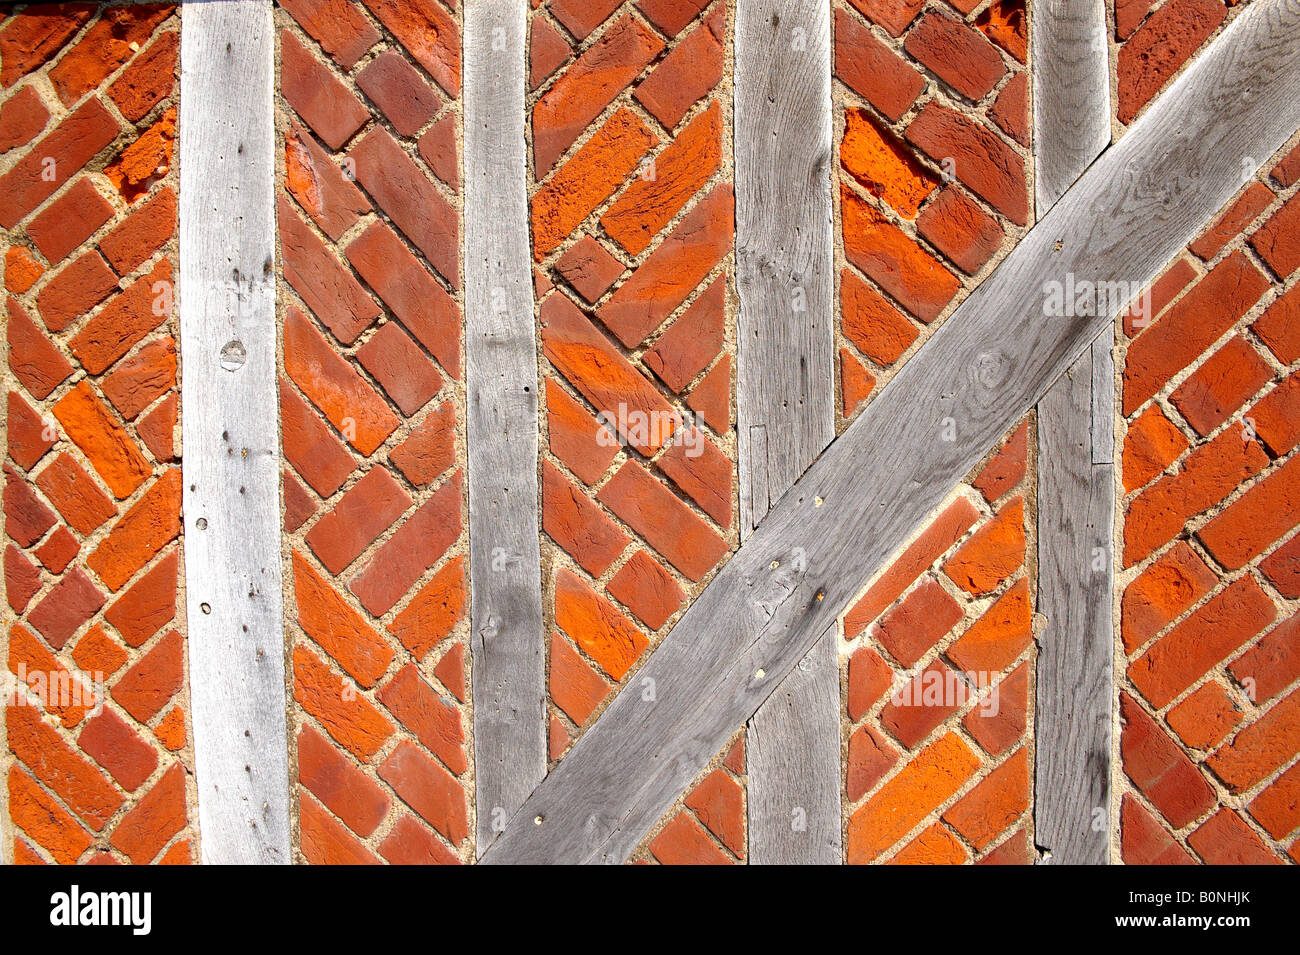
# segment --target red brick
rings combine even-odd
[[[107,537],[102,540],[87,560],[87,564],[111,590],[117,591],[142,567],[180,532],[181,472],[179,468],[172,468],[164,472],[115,525]]]
[[[919,577],[922,572],[953,546],[956,542],[978,519],[978,512],[966,498],[959,497],[944,509],[938,517],[903,551],[868,589],[864,595],[846,614],[844,627],[846,639],[852,639],[905,591]]]
[[[644,550],[637,550],[606,585],[609,593],[630,609],[644,623],[653,630],[658,630],[681,606],[685,599],[685,593],[673,577]]]
[[[1300,144],[1290,150],[1277,164],[1271,172],[1271,178],[1282,188],[1288,188],[1300,180]]]
[[[376,332],[357,352],[358,360],[378,381],[388,395],[407,417],[413,415],[439,391],[443,381],[435,366],[396,323],[389,322],[382,325]]]
[[[1005,84],[988,111],[989,117],[1009,136],[1023,146],[1028,146],[1030,137],[1030,125],[1028,99],[1028,72],[1020,72]]]
[[[719,6],[683,40],[676,44],[645,80],[637,86],[634,97],[669,130],[674,129],[692,106],[707,95],[722,79],[724,66],[725,8]]]
[[[299,799],[301,851],[309,863],[317,865],[379,865],[379,859],[375,856],[312,798],[304,793]]]
[[[391,50],[386,50],[371,60],[355,79],[358,86],[380,109],[389,120],[399,135],[409,137],[420,131],[438,111],[442,103],[432,87],[424,81],[417,70],[401,55]]]
[[[702,823],[737,857],[744,858],[746,849],[744,825],[744,795],[740,785],[723,770],[719,769],[709,774],[685,799],[685,804],[694,811]]]
[[[1014,823],[1029,806],[1029,768],[1026,748],[1021,748],[989,774],[944,813],[943,820],[949,824],[977,849],[982,850],[994,842],[1001,833]]]
[[[1283,839],[1300,825],[1300,764],[1295,764],[1260,793],[1250,804],[1248,812],[1276,839]]]
[[[840,275],[842,326],[845,336],[870,359],[881,365],[889,365],[898,359],[917,338],[918,330],[895,307],[850,269],[842,269]]]
[[[0,105],[0,151],[7,152],[27,143],[43,130],[50,115],[42,102],[34,84],[28,84]]]
[[[55,585],[28,615],[28,622],[39,631],[48,643],[57,650],[62,648],[81,626],[103,606],[104,596],[80,567],[75,567]]]
[[[905,219],[914,218],[920,205],[938,184],[938,180],[917,160],[909,148],[865,109],[845,109],[845,127],[839,153],[841,166],[870,194],[890,206]]]
[[[51,716],[56,717],[65,729],[72,729],[100,702],[92,685],[71,673],[40,640],[20,624],[9,628],[8,669],[16,675],[22,675],[30,693]]]
[[[544,461],[542,472],[542,508],[543,530],[566,550],[583,568],[596,577],[602,575],[624,550],[629,540],[626,534],[594,503],[549,462]]]
[[[6,546],[4,557],[4,570],[5,590],[8,603],[15,614],[22,614],[30,600],[41,587],[41,577],[39,568],[25,556],[20,549],[11,543]]]
[[[1127,693],[1120,692],[1122,728],[1120,745],[1124,771],[1135,784],[1175,829],[1179,829],[1205,813],[1217,801],[1214,791],[1188,758]]]
[[[1170,400],[1198,433],[1204,436],[1224,421],[1272,378],[1272,371],[1259,354],[1238,334],[1232,338],[1184,381],[1170,396]]]
[[[178,208],[175,192],[169,186],[161,189],[120,223],[101,240],[99,250],[120,275],[127,275],[148,259],[175,234]]]
[[[849,739],[846,776],[846,796],[852,802],[857,801],[874,787],[897,763],[899,752],[886,738],[869,725],[863,725],[853,732]]]
[[[1006,68],[998,51],[981,33],[955,18],[932,12],[923,17],[909,33],[904,45],[906,51],[930,69],[941,79],[958,92],[972,100],[979,100],[992,90],[1006,73]]]
[[[437,571],[387,627],[417,659],[421,659],[438,643],[448,635],[464,614],[466,599],[463,558],[458,555]],[[461,683],[447,683],[457,674],[453,647],[443,658],[440,668],[447,662],[449,669],[446,675],[439,669],[434,672],[463,702],[463,674],[459,675]]]
[[[963,845],[942,825],[936,823],[924,831],[890,859],[888,865],[960,865],[969,861],[969,854]]]
[[[1151,324],[1168,306],[1198,275],[1185,256],[1177,259],[1123,314],[1124,333],[1131,338]]]
[[[78,552],[80,546],[76,537],[64,527],[59,527],[34,552],[41,563],[54,575],[61,574]]]
[[[540,311],[543,351],[548,360],[600,411],[610,426],[626,425],[628,432],[621,436],[645,455],[652,456],[667,442],[680,423],[677,415],[654,387],[590,322],[565,295],[552,295],[543,302]]]
[[[0,84],[7,88],[23,76],[34,72],[55,55],[96,13],[96,4],[90,3],[37,4],[28,7],[12,18],[0,32],[0,60],[3,64],[0,74]]]
[[[48,851],[56,862],[65,865],[74,864],[93,843],[93,839],[77,819],[66,811],[34,781],[30,775],[17,766],[12,766],[9,771],[8,788],[8,808],[12,822],[32,839]]]
[[[1295,239],[1296,231],[1300,226],[1300,201],[1293,197],[1250,237],[1250,244],[1278,276],[1285,279],[1300,266],[1300,243]]]
[[[1252,324],[1251,328],[1264,342],[1282,363],[1290,365],[1300,358],[1300,287],[1295,287],[1281,296]]]
[[[853,813],[848,826],[847,860],[851,864],[863,864],[873,860],[904,836],[958,790],[979,766],[978,757],[954,734],[949,733],[931,744],[914,758],[867,802]]]
[[[926,578],[901,602],[882,618],[874,634],[879,643],[906,667],[911,667],[964,617],[963,609],[933,578]]]
[[[363,687],[370,688],[384,675],[393,659],[394,652],[375,630],[322,578],[296,549],[293,553],[294,587],[298,610],[297,621],[306,633]]]
[[[893,680],[893,671],[876,650],[869,646],[861,646],[850,657],[848,672],[847,711],[850,719],[855,722],[861,719],[889,688]]]
[[[392,786],[400,798],[455,845],[464,841],[468,833],[468,814],[464,791],[455,778],[439,764],[423,754],[415,745],[403,740],[379,768],[379,775]]]
[[[19,392],[11,390],[7,398],[7,432],[9,458],[22,468],[29,471],[55,443],[54,436],[47,429],[46,423],[40,416],[22,397]]]
[[[150,332],[169,318],[174,301],[172,297],[172,272],[170,260],[162,259],[149,274],[138,279],[81,327],[69,342],[72,353],[91,374],[100,374],[124,355]]]
[[[731,864],[729,857],[710,840],[704,830],[687,812],[680,812],[649,842],[648,849],[657,860],[666,865],[724,865]]]
[[[1023,159],[1009,146],[983,125],[934,100],[925,106],[906,131],[906,138],[938,162],[948,159],[954,160],[956,177],[1019,226],[1028,223],[1028,202]]]
[[[1152,15],[1120,49],[1118,61],[1118,117],[1121,123],[1129,123],[1166,82],[1201,45],[1227,15],[1222,0],[1174,0]]]
[[[126,420],[133,420],[160,396],[173,388],[176,382],[176,342],[168,336],[150,342],[120,364],[100,382],[105,394]]]
[[[135,53],[146,41],[156,26],[172,14],[174,6],[142,5],[131,7],[110,7],[103,9],[100,17],[83,36],[59,61],[49,73],[49,78],[64,105],[70,106],[97,86],[113,72],[133,57]]]
[[[37,260],[26,246],[11,245],[5,255],[5,286],[8,291],[21,295],[27,292],[46,271],[46,267]]]
[[[1023,480],[1027,467],[1027,442],[1028,422],[1023,422],[985,466],[972,482],[990,504],[996,501],[1004,494]]]
[[[975,24],[1000,46],[1022,63],[1027,62],[1028,44],[1028,25],[1025,0],[996,0],[987,9],[976,18]]]
[[[551,0],[547,8],[579,41],[583,40],[599,26],[620,4],[622,0]]]
[[[78,739],[79,745],[112,775],[114,779],[128,791],[135,791],[151,776],[157,765],[157,757],[153,749],[124,721],[111,710],[107,710],[87,722]]]
[[[328,236],[336,241],[371,208],[369,201],[344,172],[318,144],[313,136],[298,123],[292,121],[285,135],[285,188]]]
[[[834,72],[843,82],[877,108],[891,121],[898,121],[925,87],[924,76],[901,58],[887,45],[879,40],[852,15],[837,7],[835,11],[835,29]]]
[[[24,548],[29,547],[38,542],[56,522],[55,516],[34,493],[29,485],[17,471],[8,465],[4,468],[6,479],[4,497],[4,511],[6,518],[6,534]]]
[[[304,726],[297,736],[298,780],[358,835],[365,837],[373,833],[388,811],[390,801],[383,789],[344,756],[323,736],[309,726]]]
[[[1121,632],[1126,651],[1132,653],[1211,590],[1217,579],[1215,574],[1186,542],[1178,541],[1171,549],[1151,564],[1126,587],[1121,602]]]
[[[178,567],[179,559],[176,551],[172,550],[115,601],[105,613],[105,620],[112,625],[129,646],[138,648],[164,626],[173,620],[176,612]]]
[[[461,71],[460,58],[461,41],[456,23],[436,0],[365,0],[366,5],[416,60],[448,94],[454,97],[459,96]]]
[[[1211,769],[1234,793],[1246,790],[1292,759],[1300,748],[1300,691],[1294,691],[1274,706],[1259,719],[1239,732],[1207,761]]]
[[[100,771],[64,742],[56,730],[43,722],[35,708],[24,705],[11,705],[5,710],[9,745],[13,754],[20,760],[75,813],[95,831],[99,832],[122,804],[123,799]]]
[[[557,633],[553,633],[551,639],[548,682],[550,695],[554,703],[579,726],[583,725],[591,714],[611,692],[611,684],[592,668],[575,649]]]
[[[713,368],[701,380],[690,393],[687,399],[687,404],[703,421],[720,434],[725,434],[731,429],[731,403],[732,391],[730,355],[724,355]]]
[[[1204,750],[1213,749],[1244,717],[1219,683],[1211,681],[1203,685],[1166,713],[1166,721],[1187,746]]]
[[[407,664],[379,693],[379,697],[392,714],[408,728],[420,742],[457,775],[463,774],[468,767],[460,712],[449,698],[438,694],[420,675],[419,670],[414,664]]]
[[[976,596],[992,592],[1008,577],[1024,565],[1026,550],[1023,498],[1017,496],[1002,507],[992,520],[975,532],[944,564],[944,572],[961,588]]]
[[[1121,856],[1127,865],[1194,865],[1195,861],[1164,829],[1133,795],[1126,793],[1123,797],[1121,807]]]
[[[176,137],[177,109],[173,105],[165,111],[161,117],[104,168],[104,174],[127,203],[133,203],[146,194],[167,174],[172,162]]]
[[[1245,690],[1253,702],[1262,704],[1286,688],[1300,676],[1300,615],[1293,615],[1268,633],[1256,644],[1231,663],[1228,668],[1233,677]]]
[[[1191,252],[1207,262],[1214,258],[1224,247],[1241,233],[1274,199],[1274,193],[1262,183],[1256,181],[1251,184],[1212,224],[1198,239],[1188,246]]]
[[[918,215],[917,224],[919,232],[955,264],[970,275],[976,273],[1000,247],[1004,237],[1001,226],[972,200],[955,187],[948,187]]]
[[[412,503],[411,498],[385,468],[377,467],[372,469],[345,493],[335,506],[320,518],[304,540],[331,574],[338,574],[351,563],[399,517]]]
[[[555,162],[589,124],[665,47],[660,39],[630,16],[624,16],[578,58],[538,101],[533,109],[534,159],[537,176],[542,177],[549,173]]]
[[[281,379],[279,393],[282,438],[285,457],[322,497],[329,497],[342,485],[354,468],[354,461],[344,446],[310,408],[307,403],[285,379]]]
[[[292,31],[285,29],[280,33],[280,91],[289,105],[321,138],[331,149],[338,150],[369,118],[369,112],[343,81],[317,60]]]
[[[177,752],[185,747],[187,740],[184,710],[179,706],[172,706],[170,710],[159,720],[153,730],[155,737],[169,752]]]
[[[349,587],[369,612],[377,617],[387,612],[410,588],[428,568],[438,561],[449,546],[459,537],[461,528],[462,473],[458,471],[446,484],[426,500],[404,524],[388,539],[351,580]]]
[[[37,142],[10,170],[0,177],[0,196],[6,197],[0,205],[0,226],[9,230],[66,182],[118,135],[121,128],[98,99],[91,98]],[[51,171],[52,179],[44,178],[47,169]],[[53,164],[46,163],[47,157],[56,160]]]
[[[691,428],[680,442],[676,441],[655,461],[655,467],[668,478],[723,528],[729,527],[732,521],[734,488],[734,465],[700,430]]]
[[[181,635],[175,631],[168,631],[149,652],[119,678],[111,693],[114,700],[140,723],[148,723],[182,686],[184,649]]]
[[[1032,641],[1030,606],[1027,579],[1021,579],[1003,594],[966,633],[947,649],[947,657],[960,668],[968,672],[992,672],[1002,670],[1014,662]]]
[[[924,4],[924,0],[850,0],[853,6],[871,20],[883,27],[894,37],[900,36],[912,22]]]
[[[1216,664],[1228,656],[1272,622],[1276,614],[1273,604],[1250,576],[1239,580],[1214,597],[1157,642],[1129,667],[1128,675],[1135,687],[1157,708],[1162,708]]]
[[[44,399],[73,372],[73,367],[45,336],[15,298],[9,297],[8,302],[8,321],[6,329],[9,367],[17,378],[36,399]]]
[[[393,865],[459,865],[459,859],[429,830],[409,815],[404,815],[393,827],[379,848],[380,854]]]
[[[563,64],[567,61],[573,51],[565,37],[543,17],[536,16],[531,19],[528,54],[529,72],[529,90],[535,90]]]
[[[132,61],[130,65],[108,89],[108,94],[128,121],[137,122],[174,90],[180,31],[164,32]]]
[[[555,622],[616,681],[621,680],[636,662],[648,644],[647,640],[631,621],[610,602],[595,592],[575,574],[562,568],[555,575]]]
[[[1300,534],[1293,537],[1259,564],[1260,569],[1274,586],[1288,599],[1300,598]]]
[[[657,27],[671,37],[675,37],[707,6],[710,0],[637,0],[636,7]]]
[[[715,102],[694,118],[654,160],[653,178],[636,177],[602,215],[600,222],[606,233],[632,255],[639,255],[721,166],[722,134],[723,130],[721,105]]]
[[[1158,405],[1152,404],[1129,424],[1123,447],[1122,460],[1124,490],[1130,491],[1143,487],[1164,471],[1188,449],[1189,442],[1182,432],[1171,422]]]
[[[701,580],[727,552],[727,543],[636,462],[628,461],[600,491],[597,497],[680,571],[693,581]]]
[[[430,127],[420,138],[417,144],[417,150],[420,156],[439,179],[455,190],[459,189],[458,117],[448,112]]]
[[[72,653],[72,658],[79,668],[96,679],[104,678],[114,675],[128,659],[127,652],[98,625],[93,625],[77,643]]]
[[[907,685],[899,687],[879,713],[880,725],[910,749],[914,749],[938,726],[967,701],[966,683],[941,661],[934,661],[921,670]]]
[[[1188,843],[1209,865],[1257,865],[1280,864],[1256,834],[1242,820],[1238,814],[1228,809],[1220,809],[1215,815],[1188,836]]]
[[[455,409],[450,402],[445,402],[427,415],[390,454],[390,461],[399,468],[409,481],[418,487],[426,486],[449,469],[455,462]]]
[[[1245,420],[1253,427],[1259,437],[1274,455],[1281,456],[1293,449],[1300,441],[1300,373],[1294,373],[1271,390],[1247,412]]]
[[[1161,478],[1132,501],[1125,524],[1123,562],[1126,567],[1144,559],[1179,533],[1190,518],[1216,504],[1269,463],[1267,455],[1256,441],[1250,440],[1239,424],[1234,424],[1190,454],[1177,474]]]
[[[96,251],[90,251],[68,264],[49,280],[37,297],[37,306],[42,319],[50,330],[56,332],[63,331],[80,316],[92,309],[118,288],[118,278]],[[83,356],[79,345],[86,339],[80,334],[71,341],[75,353],[80,360]],[[92,359],[96,366],[96,372],[104,370],[111,359]]]
[[[348,0],[282,0],[281,4],[343,69],[350,70],[381,37],[355,3]]]
[[[1267,549],[1300,521],[1300,457],[1294,457],[1264,478],[1197,532],[1197,537],[1218,562],[1232,570],[1242,567],[1253,558]]]
[[[465,672],[465,643],[454,643],[442,656],[433,671],[438,680],[462,703],[467,702],[467,690]],[[459,563],[462,558],[458,558],[452,563]]]
[[[849,260],[915,316],[927,323],[939,315],[960,288],[960,281],[939,262],[879,212],[846,187],[841,188],[841,202],[845,253]]]
[[[984,749],[994,755],[999,755],[1024,738],[1027,721],[1026,713],[1028,702],[1028,663],[1022,663],[990,692],[996,696],[996,712],[992,712],[993,708],[982,703],[972,708],[962,721],[965,728]]]
[[[393,724],[363,696],[357,693],[349,682],[334,675],[320,658],[299,643],[293,651],[294,698],[305,711],[320,722],[333,739],[363,762],[368,762],[394,732]]]
[[[113,216],[113,209],[96,189],[89,177],[82,177],[61,196],[30,221],[27,226],[28,235],[50,264],[56,264]],[[41,300],[43,318],[45,300],[43,291]]]
[[[1116,39],[1125,40],[1131,35],[1152,7],[1156,5],[1157,0],[1116,0]]]
[[[288,201],[281,197],[277,204],[277,216],[283,261],[283,276],[301,297],[308,307],[344,345],[350,345],[381,313],[381,309],[293,210]],[[369,282],[364,269],[358,269]],[[377,223],[372,228],[385,228]],[[375,288],[383,296],[383,288]]]
[[[597,241],[588,235],[584,235],[556,263],[555,268],[566,281],[589,303],[595,303],[622,274],[625,268],[623,264],[613,256]]]
[[[449,375],[457,378],[461,372],[461,316],[455,301],[408,250],[393,230],[381,222],[375,222],[346,248],[348,259],[362,277],[393,311],[399,321],[430,352]]]

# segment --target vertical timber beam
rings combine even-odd
[[[287,863],[291,861],[284,637],[282,611],[276,368],[273,87],[274,35],[270,0],[233,0],[185,6],[181,42],[180,153],[180,286],[184,545],[192,718],[203,861],[216,864]]]
[[[538,380],[525,179],[524,96],[526,4],[519,0],[466,0],[464,15],[464,147],[466,178],[466,363],[472,663],[478,852],[479,856],[546,774],[545,679],[538,506]]]
[[[1114,464],[1113,460],[1113,327],[1108,326],[1091,347],[1038,404],[1038,605],[1046,621],[1040,635],[1036,682],[1035,764],[1036,768],[1035,837],[1042,862],[1066,864],[1107,864],[1110,853],[1111,710],[1112,706]],[[1030,32],[1034,58],[1034,138],[1037,215],[1040,220],[1110,143],[1109,51],[1104,0],[1041,0],[1035,7]]]
[[[739,310],[737,405],[741,533],[745,539],[834,437],[833,348],[833,232],[830,163],[832,149],[830,4],[822,0],[751,0],[737,5],[735,31],[735,142]],[[753,717],[748,726],[749,858],[753,864],[841,864],[839,674],[833,626]]]

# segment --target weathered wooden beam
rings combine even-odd
[[[281,567],[275,274],[273,81],[274,33],[270,0],[232,0],[186,6],[181,37],[179,279],[181,354],[184,364],[181,392],[184,541],[191,708],[202,855],[206,863],[291,863],[289,782]]]
[[[735,25],[735,146],[737,235],[737,280],[739,293],[737,410],[742,541],[748,537],[778,499],[834,438],[834,265],[830,158],[832,153],[830,9],[820,0],[755,0],[737,7]],[[749,861],[754,864],[840,864],[841,856],[839,673],[833,633],[817,645],[749,724],[748,769]]]
[[[526,5],[512,0],[467,0],[464,10],[464,89],[467,439],[474,735],[478,846],[480,853],[546,773],[545,677],[538,506],[538,387],[525,180],[524,98]]]
[[[1038,609],[1046,621],[1039,635],[1035,719],[1035,837],[1043,862],[1103,865],[1109,858],[1113,615],[1113,330],[1109,327],[1038,405]],[[1046,0],[1033,7],[1035,165],[1037,212],[1044,215],[1110,143],[1109,50],[1104,0]]]
[[[1111,320],[1113,311],[1062,317],[1045,316],[1045,283],[1073,273],[1080,281],[1123,280],[1144,286],[1242,185],[1241,157],[1272,155],[1300,125],[1300,0],[1261,0],[1246,10],[1025,237],[1000,267],[944,323],[853,424],[774,506],[766,519],[694,603],[641,669],[631,692],[621,692],[558,767],[538,786],[483,857],[484,863],[622,862],[741,722],[753,714],[804,657],[865,579],[892,555],[989,448],[1039,400]],[[656,698],[647,701],[638,688],[654,679]]]

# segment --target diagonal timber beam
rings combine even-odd
[[[830,626],[863,579],[884,563],[1006,430],[1040,399],[1127,302],[1072,318],[1045,316],[1044,287],[1050,281],[1147,283],[1243,184],[1242,156],[1271,156],[1300,125],[1300,0],[1260,0],[1245,11],[1134,125],[1124,139],[1101,156],[981,287],[968,298],[857,420],[775,505],[765,520],[685,614],[629,685],[515,814],[483,857],[484,863],[621,863],[737,726],[755,712]],[[641,693],[649,680],[657,692]]]

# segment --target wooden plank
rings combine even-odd
[[[525,182],[524,95],[526,5],[512,0],[467,0],[464,11],[464,87],[467,436],[474,735],[478,850],[480,854],[546,773],[545,677],[538,508],[538,382]]]
[[[1044,394],[1113,318],[1112,314],[1053,319],[1044,317],[1044,282],[1072,273],[1085,280],[1122,278],[1144,286],[1235,192],[1243,181],[1239,157],[1272,155],[1300,125],[1300,0],[1266,0],[1251,5],[1047,214],[993,274],[943,324],[852,425],[778,502],[765,520],[692,605],[642,668],[632,692],[621,692],[563,761],[530,796],[481,861],[497,863],[622,862],[741,722],[753,714],[828,628],[864,579],[885,563],[975,464]],[[645,701],[637,689],[648,677],[656,682],[655,700]]]
[[[1033,107],[1036,203],[1038,217],[1042,216],[1111,142],[1109,83],[1109,48],[1104,0],[1039,0],[1033,5],[1030,38],[1033,48]]]
[[[1112,553],[1113,451],[1113,330],[1107,330],[1038,405],[1038,609],[1047,622],[1039,635],[1040,652],[1037,664],[1035,834],[1041,861],[1075,864],[1105,864],[1109,853],[1110,728],[1113,685]],[[1034,44],[1035,167],[1038,214],[1045,213],[1111,142],[1108,45],[1104,0],[1048,0],[1034,5],[1031,37]]]
[[[735,145],[737,233],[737,282],[739,291],[737,408],[742,540],[762,521],[772,503],[792,485],[834,437],[834,266],[830,159],[832,152],[830,7],[819,0],[753,0],[737,7],[735,25]],[[759,709],[749,727],[749,859],[751,863],[840,864],[841,854],[839,671],[833,635],[819,643],[766,705]]]
[[[181,39],[179,228],[184,540],[191,708],[202,855],[206,863],[290,863],[290,810],[280,531],[275,276],[273,83],[274,35],[270,0],[233,0],[186,6]]]

